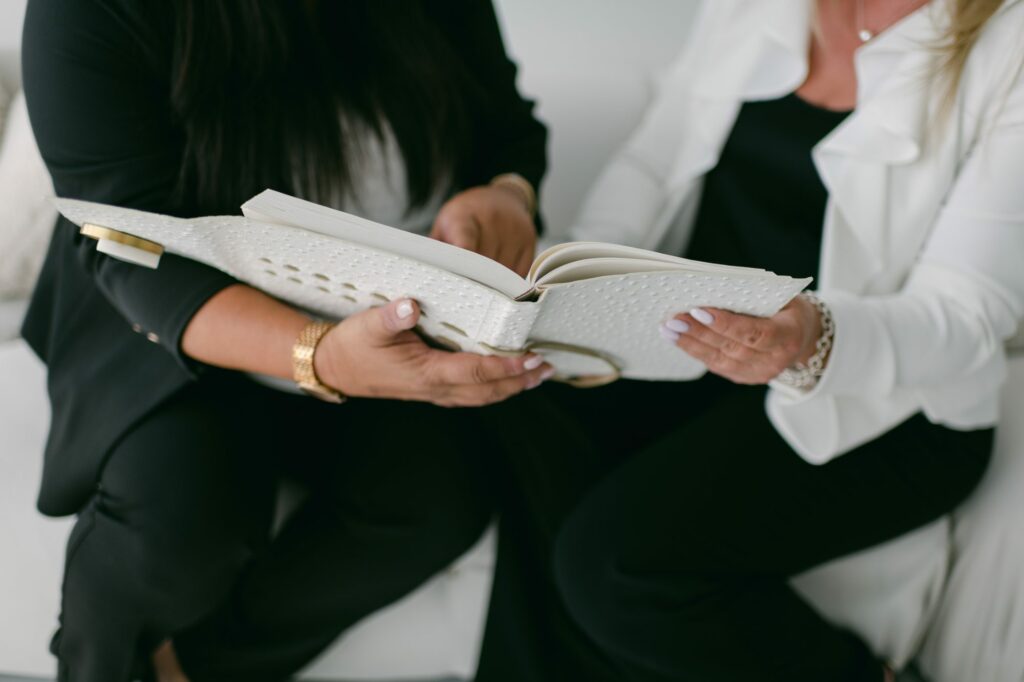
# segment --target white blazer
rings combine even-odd
[[[940,120],[942,88],[928,85],[946,14],[945,0],[934,0],[860,48],[855,57],[858,86],[856,111],[813,149],[814,162],[829,192],[817,289],[837,321],[835,342],[825,374],[815,388],[806,393],[772,384],[765,409],[779,433],[808,461],[821,464],[885,432],[920,410],[933,422],[961,429],[994,425],[999,415],[999,388],[1007,375],[1005,346],[1024,317],[1024,65],[1024,0],[1007,0],[987,27],[968,60],[958,95],[943,124]],[[661,81],[658,94],[641,123],[592,186],[570,235],[574,239],[618,242],[678,254],[684,250],[692,229],[704,174],[714,167],[743,101],[776,98],[795,90],[806,79],[812,8],[811,0],[715,0],[705,3],[685,50]]]

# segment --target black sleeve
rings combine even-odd
[[[173,200],[180,160],[181,140],[170,115],[168,76],[153,68],[152,54],[142,47],[137,17],[116,0],[30,0],[26,13],[22,47],[23,81],[32,127],[58,196],[92,201],[174,215],[187,215],[188,210]],[[159,337],[159,341],[190,373],[196,366],[180,350],[181,337],[194,314],[211,296],[236,281],[225,273],[191,260],[165,253],[157,270],[131,265],[96,252],[95,241],[80,237],[74,225],[60,218],[55,238],[75,241],[79,260],[107,299],[129,322]]]
[[[427,2],[429,10],[484,93],[480,111],[475,112],[474,128],[478,137],[473,144],[474,151],[467,183],[484,184],[497,174],[511,172],[519,173],[538,190],[547,166],[547,128],[533,115],[534,103],[522,97],[516,86],[517,69],[506,53],[494,7],[490,0],[446,0],[442,2]]]

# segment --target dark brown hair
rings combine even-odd
[[[206,213],[236,212],[241,201],[267,187],[295,193],[297,182],[315,199],[346,189],[357,170],[351,162],[357,142],[346,137],[343,119],[363,125],[377,136],[389,125],[403,156],[412,207],[425,203],[443,179],[452,177],[468,143],[462,66],[418,0],[157,0],[167,26],[173,25],[170,67],[170,103],[183,134],[184,149],[179,187],[182,197],[194,197],[196,210]]]

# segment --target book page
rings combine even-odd
[[[420,235],[384,225],[271,190],[266,190],[242,205],[243,214],[250,219],[292,226],[394,254],[442,269],[492,288],[512,299],[526,292],[530,287],[526,280],[496,261],[471,251]]]
[[[710,263],[682,258],[628,246],[596,242],[571,242],[550,247],[537,257],[529,274],[529,280],[538,286],[561,283],[608,275],[626,274],[630,272],[677,271],[743,276],[770,276],[774,274],[761,269]]]

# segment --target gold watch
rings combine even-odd
[[[334,403],[342,403],[347,399],[342,393],[326,385],[317,377],[314,366],[314,357],[316,349],[321,340],[335,325],[331,323],[320,321],[311,321],[301,330],[292,350],[293,377],[299,388],[310,395],[324,401]]]

